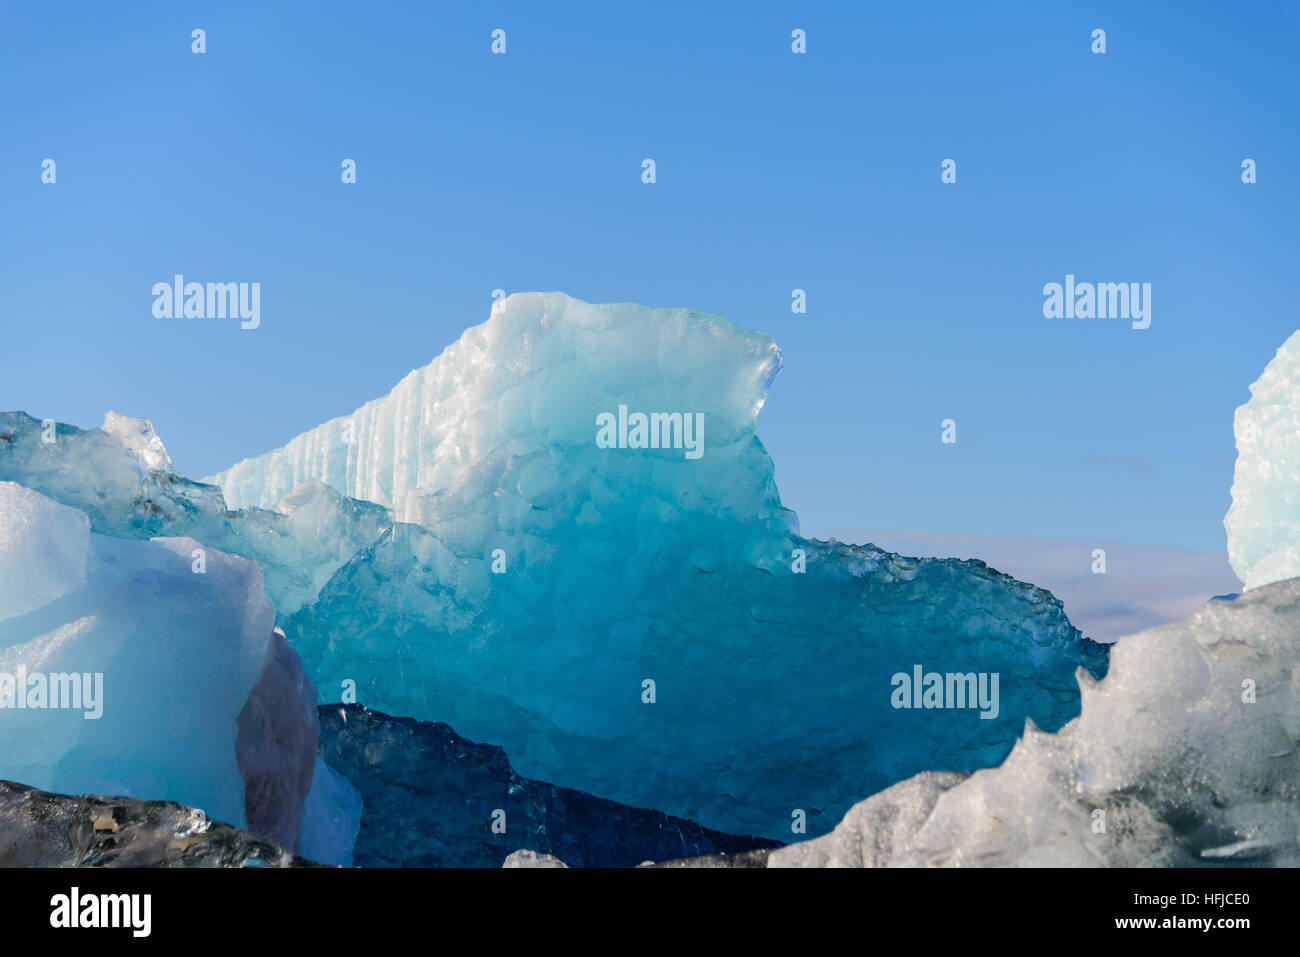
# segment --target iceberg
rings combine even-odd
[[[1082,712],[1055,735],[1030,725],[1002,766],[964,775],[925,774],[894,785],[855,806],[831,834],[772,851],[768,866],[1016,866],[1123,867],[1300,865],[1300,674],[1300,579],[1258,586],[1234,600],[1212,599],[1187,621],[1160,626],[1120,639],[1112,650],[1108,675],[1100,683],[1081,673]]]
[[[1300,576],[1300,480],[1296,465],[1300,457],[1300,332],[1295,333],[1280,347],[1257,381],[1250,386],[1251,399],[1236,410],[1233,427],[1238,452],[1231,491],[1232,501],[1224,520],[1230,564],[1247,589]]]
[[[334,572],[315,597],[279,619],[326,704],[356,689],[357,701],[384,712],[451,724],[471,739],[504,745],[521,774],[638,807],[654,808],[722,831],[789,840],[792,834],[824,832],[848,809],[844,795],[869,793],[926,768],[968,769],[997,763],[1010,749],[1026,716],[1053,730],[1078,711],[1075,667],[1103,674],[1106,650],[1078,634],[1050,593],[996,572],[977,561],[911,560],[873,548],[804,539],[777,490],[773,465],[754,427],[782,358],[771,337],[692,310],[588,304],[558,293],[510,295],[430,364],[409,374],[387,395],[209,479],[233,508],[266,510],[309,481],[390,510],[396,520]],[[990,721],[969,710],[894,707],[892,678],[919,665],[937,674],[1001,676],[999,709]]]
[[[774,467],[756,432],[756,418],[782,362],[771,337],[692,310],[587,304],[557,293],[512,295],[432,362],[404,378],[390,394],[202,483],[178,475],[149,421],[109,413],[98,430],[51,424],[17,412],[0,414],[0,475],[85,515],[94,552],[171,549],[176,560],[198,549],[256,563],[272,610],[243,674],[237,714],[264,664],[272,619],[281,626],[323,704],[345,699],[416,720],[448,722],[470,739],[503,746],[521,775],[637,808],[649,808],[723,832],[779,840],[826,832],[848,809],[847,795],[871,793],[924,769],[965,770],[997,764],[1010,750],[1026,717],[1052,731],[1078,712],[1077,667],[1104,674],[1107,650],[1079,635],[1052,594],[973,561],[908,559],[877,548],[805,539],[777,490]],[[40,556],[71,589],[78,554],[49,551]],[[326,795],[320,807],[347,820],[347,796],[313,772]],[[290,815],[269,825],[286,841],[295,826]],[[915,675],[916,688],[900,696],[897,679]],[[301,794],[302,763],[286,793]]]

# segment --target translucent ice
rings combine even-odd
[[[361,794],[348,780],[316,756],[311,785],[303,810],[302,821],[297,841],[297,854],[317,863],[345,866],[354,865],[354,848],[362,820],[363,804]]]
[[[12,483],[0,483],[0,573],[0,620],[21,615],[40,607],[85,584],[90,541],[89,523],[85,515],[72,509],[62,507],[50,499]]]
[[[771,853],[769,866],[1180,866],[1222,864],[1298,866],[1300,858],[1300,669],[1300,579],[1256,587],[1233,601],[1211,600],[1187,621],[1157,627],[1120,640],[1112,649],[1109,674],[1099,683],[1081,673],[1082,713],[1054,736],[1030,727],[1000,768],[979,771],[967,777],[924,775],[893,786],[856,806],[831,835]]]
[[[789,839],[792,823],[807,819],[809,834],[824,831],[848,809],[847,800],[928,767],[969,768],[994,764],[1006,754],[1027,715],[1045,727],[1056,728],[1077,711],[1076,664],[1104,671],[1104,651],[1080,637],[1050,594],[970,561],[911,561],[882,551],[803,539],[777,491],[772,463],[755,432],[755,420],[781,359],[770,337],[691,311],[582,303],[560,294],[519,294],[497,303],[490,317],[385,396],[213,478],[234,505],[266,508],[309,479],[393,509],[401,521],[351,558],[284,626],[326,702],[355,680],[363,703],[395,714],[448,722],[472,740],[504,744],[520,773],[639,807],[655,808],[724,831]],[[893,707],[891,678],[919,666],[925,672],[1002,676],[997,714]]]
[[[221,486],[230,507],[270,507],[304,480],[319,479],[351,497],[392,507],[398,520],[425,525],[454,550],[479,557],[487,538],[547,532],[558,519],[605,525],[611,512],[645,522],[669,520],[673,511],[715,512],[783,530],[794,516],[780,504],[769,459],[754,433],[754,419],[782,362],[772,338],[714,317],[682,309],[650,309],[628,304],[591,305],[560,294],[525,293],[497,301],[488,322],[471,328],[429,365],[411,372],[387,395],[294,438],[282,449],[245,461],[207,480]],[[672,448],[597,449],[597,415],[617,412],[621,403],[632,413],[707,414],[703,457],[690,459],[683,441]],[[629,503],[614,500],[630,489],[637,493]]]
[[[1238,454],[1232,488],[1232,503],[1224,519],[1231,566],[1248,588],[1300,576],[1300,331],[1292,335],[1280,348],[1250,389],[1252,398],[1236,410],[1234,425]]]
[[[256,821],[292,821],[292,839],[305,791],[301,778],[302,759],[310,776],[317,731],[310,691],[295,657],[270,656],[274,611],[263,593],[261,571],[250,561],[207,548],[202,573],[194,569],[199,542],[183,538],[133,542],[89,533],[87,516],[11,482],[0,482],[0,569],[35,569],[50,579],[33,588],[24,573],[0,578],[0,685],[0,777],[48,790],[168,799],[204,809],[213,818],[244,826],[246,786],[256,798],[248,804]],[[248,700],[261,674],[263,694]],[[239,764],[257,771],[245,781]],[[246,712],[237,754],[240,712]],[[292,772],[298,783],[279,780]]]

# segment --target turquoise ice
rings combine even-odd
[[[812,834],[833,825],[852,800],[924,768],[970,768],[996,764],[1007,753],[1027,718],[1054,730],[1079,709],[1074,669],[1104,670],[1104,651],[1078,634],[1052,595],[971,561],[913,561],[869,547],[805,540],[777,491],[773,467],[754,427],[782,358],[771,337],[690,310],[587,304],[561,294],[518,294],[496,303],[490,317],[384,396],[214,477],[232,506],[268,508],[306,480],[391,508],[400,521],[341,568],[284,626],[326,701],[356,682],[362,703],[393,713],[450,723],[472,740],[503,744],[521,773],[627,803],[688,817],[712,828],[788,839],[801,817]],[[927,673],[1000,674],[1000,710],[990,721],[970,709],[897,709],[891,705],[892,676],[919,666]],[[659,424],[635,438],[637,412]],[[702,420],[702,442],[684,427]]]
[[[1052,731],[1079,711],[1075,669],[1104,673],[1105,650],[1080,635],[1051,594],[973,561],[907,559],[878,549],[805,539],[777,491],[772,461],[756,435],[756,419],[782,361],[771,337],[688,310],[587,304],[560,294],[519,294],[497,303],[490,317],[382,397],[200,484],[175,473],[147,422],[109,414],[101,430],[59,426],[46,444],[41,422],[20,413],[0,415],[0,475],[86,512],[94,533],[133,538],[182,535],[260,563],[277,617],[325,704],[356,691],[360,703],[396,715],[449,723],[471,740],[503,746],[520,775],[694,820],[708,828],[787,839],[828,830],[856,799],[924,769],[967,769],[995,765],[1007,754],[1028,719]],[[997,707],[897,707],[895,675],[997,677]]]

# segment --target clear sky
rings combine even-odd
[[[784,497],[808,529],[862,527],[1221,548],[1233,463],[1232,411],[1296,322],[1300,5],[735,3],[43,3],[9,0],[0,9],[0,406],[89,427],[109,408],[152,419],[180,470],[196,478],[258,453],[382,393],[489,314],[491,291],[560,290],[583,299],[698,308],[772,333],[787,360],[759,422]],[[178,272],[195,281],[260,281],[262,326],[155,319],[151,287]],[[1044,319],[1042,287],[1070,273],[1083,281],[1152,283],[1152,327],[1137,332],[1120,320]],[[790,313],[793,288],[807,290],[808,314]],[[940,443],[942,419],[957,420],[957,444]],[[792,29],[807,30],[807,54],[791,53]],[[357,161],[357,184],[340,182],[342,159]],[[1241,183],[1242,159],[1256,160],[1258,183]],[[657,183],[641,182],[642,159],[657,161]],[[207,53],[191,53],[192,29],[205,29]],[[506,30],[506,54],[489,51],[494,28]],[[1090,52],[1094,28],[1106,30],[1107,53]],[[946,158],[957,161],[957,183],[939,181]],[[43,159],[56,160],[57,182],[41,183]]]

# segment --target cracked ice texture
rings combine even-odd
[[[233,505],[265,508],[310,479],[393,509],[399,522],[349,561],[283,626],[326,702],[337,697],[341,681],[355,679],[362,703],[391,713],[450,723],[471,739],[504,745],[521,774],[639,807],[655,808],[724,831],[789,839],[792,810],[808,812],[810,834],[824,831],[847,810],[848,800],[929,767],[968,768],[992,765],[1005,756],[1027,716],[1053,729],[1077,712],[1076,665],[1103,672],[1105,652],[1079,636],[1052,595],[972,561],[907,560],[875,548],[804,540],[778,494],[771,460],[756,435],[754,422],[781,361],[770,337],[691,310],[588,304],[557,293],[511,295],[429,365],[410,373],[387,395],[213,478]],[[890,706],[891,676],[919,664],[938,672],[999,672],[1002,713],[982,721],[974,711],[897,711]],[[599,449],[595,418],[622,405],[632,411],[704,413],[704,455],[690,461],[681,449]],[[495,548],[507,558],[504,575],[489,570]],[[656,681],[656,703],[642,703],[644,680]],[[795,549],[806,553],[807,573],[794,573]]]
[[[1235,465],[1231,505],[1224,519],[1230,563],[1247,588],[1300,576],[1300,331],[1289,337],[1250,388],[1252,398],[1236,410],[1234,424],[1238,455]]]
[[[1300,864],[1300,655],[1300,579],[1253,588],[1235,600],[1211,600],[1189,619],[1120,639],[1112,648],[1109,672],[1100,683],[1081,675],[1082,713],[1054,736],[1030,727],[1002,766],[962,777],[922,774],[859,803],[831,835],[773,852],[768,866],[1199,866],[1245,864],[1294,867]]]
[[[37,569],[51,576],[43,591],[32,592],[22,576],[0,578],[0,674],[102,674],[100,718],[84,718],[85,710],[5,707],[0,710],[0,776],[51,791],[106,793],[175,801],[204,809],[210,816],[241,827],[245,821],[245,785],[236,756],[237,719],[265,666],[269,670],[255,708],[282,732],[292,727],[292,715],[266,715],[292,704],[293,671],[267,662],[275,612],[263,594],[261,569],[250,561],[208,548],[205,574],[194,574],[192,552],[201,545],[189,538],[131,541],[90,534],[87,516],[13,482],[0,482],[0,568]],[[293,791],[267,782],[278,773],[271,760],[285,751],[248,737],[241,751],[250,766],[265,769],[259,781],[272,796],[259,802],[263,817],[296,819],[294,810],[274,808],[276,796]],[[310,728],[295,735],[310,770],[318,729],[313,711]],[[298,694],[299,711],[310,697]]]

